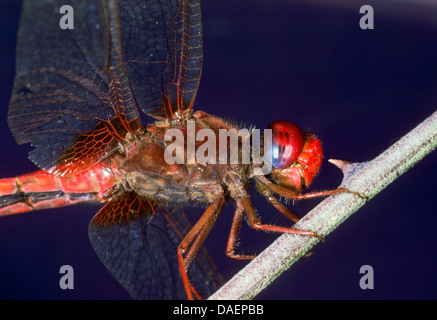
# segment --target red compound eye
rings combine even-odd
[[[272,129],[272,147],[269,151],[269,158],[274,168],[281,169],[291,166],[295,162],[302,150],[304,142],[304,136],[302,131],[293,123],[286,121],[276,121],[269,126],[269,129]]]

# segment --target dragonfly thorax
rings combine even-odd
[[[220,142],[223,132],[229,130],[239,131],[238,129],[220,118],[210,116],[204,113],[198,113],[202,116],[188,116],[176,122],[161,121],[147,127],[143,135],[137,139],[133,139],[124,146],[124,156],[119,165],[120,177],[130,189],[145,197],[159,202],[180,204],[192,201],[211,203],[220,194],[227,194],[238,185],[237,189],[244,189],[251,175],[251,164],[232,161],[234,148],[230,142],[225,148]],[[238,159],[242,159],[244,140],[250,138],[249,130],[245,130],[241,136],[237,146]]]

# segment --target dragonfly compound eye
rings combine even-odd
[[[303,133],[299,127],[292,123],[287,121],[276,121],[269,126],[269,129],[272,129],[272,146],[270,151],[269,149],[269,158],[274,168],[279,169],[290,167],[297,159],[303,148],[304,141],[304,137]]]

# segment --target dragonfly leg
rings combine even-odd
[[[296,223],[300,220],[295,214],[284,205],[277,200],[271,193],[270,191],[261,185],[257,187],[259,188],[258,189],[261,193],[274,208],[285,216],[291,220]],[[307,236],[313,236],[318,238],[323,242],[324,242],[324,238],[314,232],[295,229],[291,229],[287,228],[287,229],[297,231],[294,233]],[[289,233],[291,232],[286,232]]]
[[[250,260],[256,257],[256,255],[252,255],[238,254],[235,253],[235,248],[240,227],[243,213],[244,210],[241,204],[237,202],[237,207],[235,211],[232,224],[227,243],[226,251],[226,255],[231,258],[239,260]]]
[[[288,189],[281,186],[270,181],[264,176],[258,175],[260,176],[256,176],[257,182],[262,184],[268,189],[280,195],[289,199],[296,200],[310,199],[313,198],[333,195],[343,193],[350,193],[359,196],[367,201],[368,197],[361,193],[344,188],[340,188],[332,190],[328,190],[301,194],[291,189]]]
[[[323,237],[314,232],[278,226],[272,225],[262,224],[257,215],[248,195],[245,195],[238,199],[237,198],[237,202],[240,202],[246,213],[250,226],[255,229],[266,231],[276,232],[283,233],[294,234],[306,236],[311,236],[316,237],[323,242],[324,241]]]
[[[296,223],[301,219],[285,206],[277,200],[267,188],[266,186],[257,181],[256,182],[257,188],[258,190],[274,208],[286,217],[292,221]]]
[[[207,274],[212,282],[217,288],[221,286],[225,281],[224,277],[222,276],[214,262],[205,247],[201,247],[195,258],[206,275]],[[176,211],[173,211],[169,212],[160,206],[159,209],[168,222],[177,233],[181,241],[184,237],[185,233],[193,227],[187,218],[181,207]],[[177,212],[176,216],[175,212]]]
[[[188,299],[193,300],[194,296],[198,299],[202,298],[191,284],[188,278],[188,270],[197,252],[201,247],[205,239],[211,230],[215,222],[222,210],[225,201],[223,194],[220,194],[211,205],[210,204],[201,217],[180,243],[177,252],[180,271],[183,282],[187,293]]]

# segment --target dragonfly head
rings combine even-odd
[[[299,192],[310,185],[313,179],[317,174],[320,168],[322,162],[323,154],[320,140],[314,136],[311,132],[303,133],[301,129],[293,123],[286,121],[277,121],[268,126],[272,131],[272,144],[268,151],[268,155],[273,168],[271,174],[274,181],[278,184],[282,186]]]

